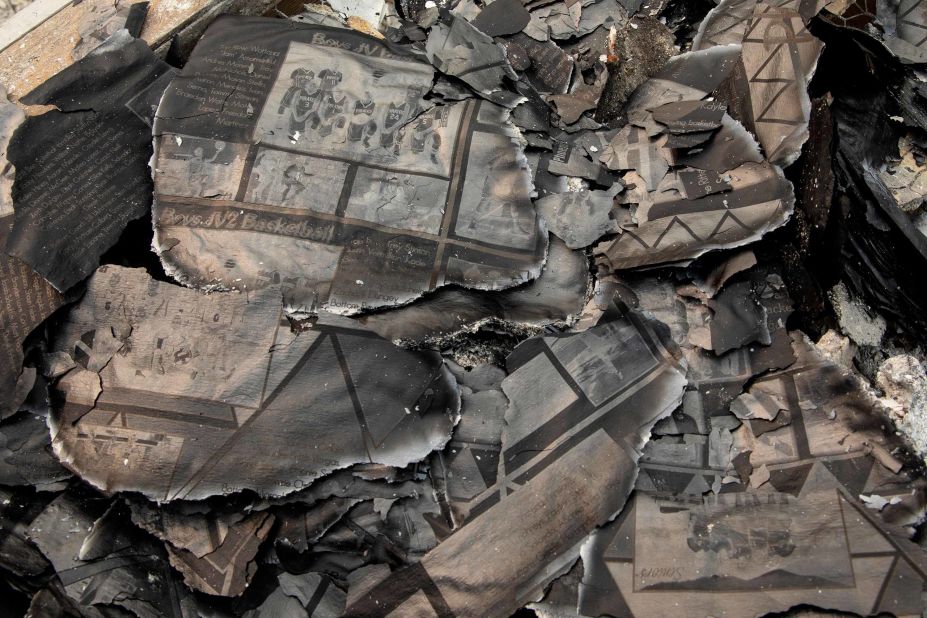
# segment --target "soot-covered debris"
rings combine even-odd
[[[118,3],[87,12],[70,66],[30,92],[6,82],[0,106],[0,594],[10,615],[104,618],[357,616],[754,616],[822,612],[915,616],[926,610],[927,296],[922,280],[927,261],[927,4],[917,1],[334,0],[302,6],[281,2],[263,18],[213,12],[206,31],[157,55],[143,40],[146,3]]]

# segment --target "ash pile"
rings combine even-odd
[[[923,615],[927,577],[927,374],[927,3],[913,0],[354,0],[280,5],[263,16],[218,15],[195,41],[156,55],[141,36],[148,4],[115,3],[85,25],[71,65],[31,91],[2,97],[0,116],[0,584],[4,615],[105,618],[354,616],[600,616]]]

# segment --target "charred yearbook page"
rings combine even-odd
[[[186,284],[205,289],[255,290],[281,284],[289,310],[297,313],[324,309],[343,314],[403,304],[447,284],[487,290],[506,288],[529,281],[540,273],[548,244],[530,200],[532,185],[527,163],[505,109],[486,101],[470,100],[439,106],[423,99],[434,79],[434,69],[421,58],[357,32],[256,19],[218,20],[201,41],[182,73],[169,87],[156,114],[155,213],[156,247],[168,272]]]
[[[55,337],[55,350],[71,357],[73,367],[58,383],[61,395],[50,419],[53,447],[60,460],[92,484],[106,491],[136,491],[156,501],[198,499],[250,489],[266,496],[285,495],[334,470],[363,462],[402,466],[422,458],[445,444],[457,419],[460,403],[455,381],[436,353],[403,350],[345,318],[324,316],[305,332],[295,333],[283,313],[280,286],[252,293],[207,294],[151,279],[143,270],[109,266],[97,270],[82,301],[70,311]]]

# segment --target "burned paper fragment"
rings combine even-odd
[[[918,0],[893,0],[888,2],[877,2],[879,18],[885,30],[884,43],[894,54],[904,62],[911,63],[927,63],[927,7]]]
[[[620,511],[631,489],[641,446],[647,441],[652,425],[678,405],[685,382],[685,366],[672,345],[668,346],[637,313],[629,312],[583,333],[528,339],[507,360],[509,375],[502,383],[509,404],[503,428],[497,481],[469,503],[469,520],[413,566],[396,571],[348,605],[347,616],[387,615],[506,615],[527,601],[540,597],[547,582],[570,568],[578,555],[579,543],[590,532]],[[487,561],[487,555],[505,558]]]
[[[767,387],[769,383],[761,382],[736,399],[731,406],[731,412],[741,420],[759,420],[774,421],[782,411],[788,411],[788,404],[785,400],[785,395],[776,388],[776,383],[772,384],[773,388]]]
[[[170,568],[165,552],[159,544],[130,525],[127,513],[116,504],[111,505],[77,491],[68,491],[56,497],[30,524],[29,537],[53,565],[69,598],[87,608],[115,606],[123,611],[141,618],[157,618],[167,611],[183,616],[181,606],[188,606],[189,594]]]
[[[587,247],[607,234],[620,231],[619,223],[612,216],[613,203],[620,186],[608,191],[590,191],[586,190],[548,195],[536,202],[538,212],[545,220],[550,231],[565,241],[568,247],[575,249]]]
[[[135,38],[139,37],[147,15],[149,2],[137,2],[133,0],[116,0],[97,6],[93,6],[77,26],[77,41],[70,53],[71,58],[76,62],[97,51],[106,44],[111,37],[124,29],[128,35]]]
[[[156,120],[155,201],[156,246],[168,272],[186,284],[202,288],[253,290],[281,284],[290,310],[304,314],[321,308],[350,315],[368,308],[400,305],[447,284],[483,289],[500,289],[523,283],[539,275],[547,243],[529,198],[532,187],[528,166],[504,109],[479,99],[435,106],[422,98],[432,84],[433,68],[406,52],[356,32],[288,24],[277,20],[224,18],[216,22],[165,95]],[[260,51],[243,51],[241,40]]]
[[[346,600],[346,594],[334,585],[329,577],[317,573],[310,572],[296,575],[282,572],[279,577],[279,587],[268,596],[259,608],[244,613],[244,618],[270,618],[305,615],[310,616],[330,617],[339,616],[343,612]]]
[[[111,41],[105,51],[91,55],[69,67],[21,99],[24,103],[53,105],[58,108],[27,119],[15,133],[9,145],[8,158],[16,168],[13,196],[15,211],[13,227],[3,246],[6,253],[28,264],[60,291],[65,291],[94,271],[102,254],[117,241],[126,224],[145,215],[151,203],[151,185],[148,165],[151,158],[150,128],[129,106],[129,102],[157,81],[169,69],[142,40],[128,38]]]
[[[528,55],[527,51],[521,46],[509,41],[499,43],[505,51],[506,59],[513,70],[520,72],[524,71],[531,66],[532,62]]]
[[[487,36],[494,37],[515,34],[525,29],[529,24],[531,17],[521,0],[497,0],[483,8],[477,16],[470,23]]]
[[[369,551],[384,557],[385,561],[397,565],[417,562],[425,553],[435,547],[438,541],[432,522],[442,516],[439,505],[434,494],[430,489],[416,496],[392,500],[385,504],[372,501],[366,501],[356,506],[322,538],[316,548],[325,550],[329,542],[344,541],[365,553]]]
[[[30,412],[22,412],[0,422],[0,485],[30,485],[40,488],[51,488],[58,482],[68,479],[71,475],[55,458],[52,452],[45,418]]]
[[[711,310],[711,348],[717,355],[754,342],[764,345],[769,345],[771,341],[767,323],[766,311],[762,304],[756,299],[750,281],[739,281],[725,287],[714,300],[708,301],[707,305]]]
[[[378,561],[396,566],[417,561],[417,557],[432,547],[436,541],[430,526],[422,518],[422,513],[415,508],[403,509],[400,505],[407,500],[398,500],[385,508],[388,512],[385,517],[372,501],[365,501],[356,505],[313,546],[314,552],[364,556],[373,554]],[[432,514],[439,514],[438,506],[430,492],[411,500]]]
[[[732,186],[718,174],[696,169],[688,169],[677,172],[675,175],[679,180],[683,193],[688,199],[694,200],[707,195],[731,190]]]
[[[301,553],[307,552],[328,530],[345,516],[354,506],[363,500],[356,498],[347,498],[333,497],[322,501],[306,509],[298,509],[286,510],[276,513],[279,526],[274,538],[275,548],[278,553],[290,551]]]
[[[664,66],[635,90],[628,101],[626,111],[629,120],[632,124],[646,128],[651,136],[663,132],[663,127],[653,120],[651,110],[665,104],[689,100],[700,100],[720,86],[736,69],[740,62],[740,46],[728,45],[681,54],[670,58]]]
[[[874,492],[878,487],[883,494],[902,496],[909,504],[883,516],[888,523],[908,525],[905,509],[921,509],[923,487],[906,471],[896,472],[882,464],[874,452],[890,452],[900,446],[898,438],[882,431],[883,420],[875,413],[875,401],[851,376],[822,357],[796,335],[794,342],[797,361],[791,367],[757,377],[746,396],[737,399],[730,409],[745,420],[733,431],[733,448],[739,452],[750,452],[750,462],[754,469],[766,464],[770,472],[770,482],[776,491],[799,495],[828,478],[850,496]],[[677,494],[682,493],[695,476],[724,473],[723,469],[714,465],[705,466],[707,444],[701,444],[689,459],[667,450],[647,449],[637,488],[644,490],[669,490]],[[711,423],[717,425],[727,413],[714,408]],[[734,365],[736,356],[730,356],[726,365]],[[705,389],[714,388],[706,379]],[[741,491],[729,487],[726,491]]]
[[[689,274],[692,278],[692,286],[686,286],[678,292],[685,296],[689,296],[704,301],[714,298],[729,279],[741,272],[746,271],[757,265],[757,257],[751,249],[745,249],[737,252],[728,252],[716,255],[710,254],[696,262],[689,270]]]
[[[743,41],[749,22],[753,16],[759,0],[721,0],[716,8],[709,12],[699,27],[699,31],[693,42],[693,49],[703,49],[723,45],[739,44]]]
[[[34,384],[35,369],[23,367],[23,352],[22,345],[27,335],[64,302],[64,298],[47,281],[21,260],[7,255],[3,249],[12,229],[14,221],[14,209],[12,195],[15,169],[8,158],[8,147],[13,134],[24,121],[25,115],[19,107],[7,100],[5,89],[0,88],[0,420],[16,413]]]
[[[129,505],[132,522],[136,525],[175,548],[184,550],[199,558],[216,551],[223,542],[231,527],[237,524],[247,516],[243,513],[210,512],[207,506],[193,502],[178,502],[167,505],[155,505],[142,500],[131,500]]]
[[[65,302],[65,297],[26,264],[15,258],[5,255],[0,250],[0,338],[0,419],[6,418],[17,411],[32,387],[36,370],[22,367],[24,359],[22,345],[28,334]],[[0,244],[7,237],[12,223],[12,216],[0,217]]]
[[[815,69],[823,44],[808,31],[802,16],[796,7],[762,0],[725,0],[707,16],[693,45],[694,50],[704,50],[719,46],[731,48],[733,44],[741,44],[741,65],[718,100],[731,99],[732,115],[746,125],[756,136],[770,162],[786,166],[796,160],[807,137],[811,106],[807,88]],[[735,104],[743,109],[734,110]]]
[[[877,9],[875,0],[842,0],[838,2],[830,2],[825,5],[819,15],[824,20],[838,25],[844,28],[852,28],[865,31],[868,25],[876,21],[876,13]]]
[[[698,131],[694,132],[668,135],[666,140],[663,144],[665,148],[674,149],[687,149],[694,148],[703,144],[714,135],[714,131],[710,130],[708,131]]]
[[[519,82],[518,90],[526,95],[526,100],[513,109],[510,118],[513,124],[524,132],[522,136],[529,146],[539,147],[546,149],[550,148],[551,138],[540,132],[548,130],[549,126],[551,111],[549,107],[538,93],[522,82]],[[526,153],[530,161],[530,156]]]
[[[789,426],[792,422],[791,413],[787,410],[779,410],[773,420],[757,419],[750,420],[749,427],[751,433],[758,438],[764,434],[775,431],[783,427]],[[732,404],[732,412],[734,412],[734,404]],[[741,450],[741,453],[748,452]],[[752,451],[749,452],[752,456]]]
[[[613,186],[620,178],[617,174],[611,172],[598,162],[599,153],[603,154],[604,146],[591,145],[596,149],[592,152],[592,157],[588,156],[587,141],[592,141],[588,134],[581,133],[574,136],[565,136],[561,139],[553,139],[553,150],[551,154],[545,154],[539,159],[538,172],[547,172],[556,176],[577,177],[588,180],[596,185],[606,188]],[[565,181],[562,188],[559,192],[566,190]],[[609,132],[609,139],[616,137]]]
[[[449,514],[452,529],[458,528],[468,519],[472,502],[497,482],[504,418],[509,402],[502,390],[502,382],[506,374],[493,365],[478,365],[469,372],[462,370],[454,372],[462,388],[461,419],[445,449],[432,457],[430,475],[439,501]],[[442,535],[441,540],[449,534],[449,530]]]
[[[567,94],[549,95],[546,99],[555,109],[563,124],[570,125],[578,122],[584,112],[596,109],[608,77],[608,73],[604,64],[598,63],[595,68],[595,75],[592,83],[587,84],[581,79],[571,92]]]
[[[668,148],[689,148],[674,151],[671,159],[674,164],[718,172],[724,172],[746,163],[759,163],[764,160],[760,146],[756,139],[740,122],[725,114],[721,122],[721,127],[712,134],[707,141],[698,143],[691,147],[684,143],[680,146],[670,144],[680,144],[679,136],[669,135],[664,146]],[[694,133],[685,135],[701,135]]]
[[[93,614],[85,607],[81,607],[72,599],[65,594],[59,585],[52,584],[34,593],[25,615],[29,618],[40,616],[78,616],[82,617],[89,614],[95,618],[98,614]]]
[[[533,11],[533,14],[538,15],[550,26],[552,38],[561,39],[570,39],[584,36],[600,28],[607,29],[611,26],[620,26],[626,17],[616,0],[600,0],[580,2],[579,0],[570,0],[563,3],[553,3],[547,7]]]
[[[601,154],[600,159],[609,169],[618,170],[635,170],[646,183],[646,190],[655,191],[669,169],[667,158],[664,154],[660,139],[648,137],[646,130],[629,124],[619,131]]]
[[[726,110],[726,105],[716,101],[681,101],[673,103],[667,103],[653,110],[654,119],[658,122],[665,125],[670,133],[689,133],[713,130],[719,127]]]
[[[441,11],[438,21],[430,29],[425,47],[428,60],[443,73],[460,78],[478,93],[490,101],[511,109],[524,99],[509,89],[504,80],[516,81],[517,75],[507,61],[504,49],[469,22],[447,11]]]
[[[514,46],[522,49],[530,62],[530,66],[524,70],[524,80],[540,93],[563,94],[568,90],[574,70],[574,63],[571,57],[567,54],[555,43],[551,41],[538,41],[523,33],[519,33],[509,37],[505,37],[503,45],[507,50]]]
[[[824,466],[851,496],[878,490],[880,494],[901,496],[908,504],[884,513],[882,518],[890,523],[907,525],[903,511],[922,499],[923,488],[913,482],[908,471],[901,469],[889,454],[902,444],[897,436],[883,431],[883,420],[878,416],[875,398],[864,389],[856,379],[822,357],[809,343],[795,335],[793,344],[799,361],[791,369],[760,377],[750,389],[746,401],[754,415],[761,415],[760,406],[770,411],[777,407],[787,412],[791,421],[788,427],[759,435],[754,426],[758,421],[751,421],[735,432],[735,440],[742,448],[752,450],[751,461],[754,465],[767,464],[772,472],[771,483],[780,491],[795,491],[798,479],[784,472],[801,461],[806,467],[809,460],[822,457]]]
[[[109,266],[101,268],[90,281],[84,299],[73,308],[54,337],[54,350],[70,353],[79,365],[57,383],[65,399],[51,417],[53,445],[61,461],[92,484],[107,491],[137,491],[157,501],[196,499],[248,489],[270,496],[286,495],[328,472],[362,461],[401,466],[422,458],[445,443],[457,418],[459,400],[453,378],[435,353],[404,351],[344,318],[323,317],[302,334],[295,334],[283,314],[280,285],[246,295],[234,293],[208,295],[154,280],[140,270]]]
[[[890,157],[887,167],[879,172],[880,179],[890,191],[893,198],[901,210],[907,213],[916,213],[924,203],[927,192],[927,170],[922,149],[914,136],[909,134],[904,136],[898,140],[898,158]]]
[[[564,3],[550,3],[545,7],[533,11],[532,14],[545,24],[548,28],[550,38],[557,39],[566,39],[579,35],[580,21],[582,17],[582,6],[579,2]]]
[[[275,518],[267,513],[256,513],[228,527],[212,551],[200,557],[189,551],[168,546],[168,551],[171,565],[183,575],[185,583],[193,589],[217,596],[238,596],[242,594],[258,567],[253,561],[261,544],[269,534]],[[201,536],[216,535],[219,530],[199,530]]]
[[[66,292],[75,304],[44,322],[0,322],[14,356],[0,417],[0,597],[11,615],[94,618],[338,616],[586,616],[921,615],[925,598],[927,478],[905,438],[923,443],[924,358],[919,274],[927,252],[925,194],[927,95],[920,71],[886,49],[911,5],[871,0],[652,0],[402,0],[387,3],[335,0],[289,20],[221,20],[201,41],[186,73],[166,72],[127,103],[142,121],[160,126],[150,172],[165,186],[156,208],[154,245],[145,218],[131,223],[92,278]],[[773,110],[796,92],[776,75],[807,68],[788,40],[796,18],[827,42],[799,170],[781,169],[801,137],[775,154],[754,125],[757,92]],[[130,0],[103,7],[95,0],[62,9],[91,46]],[[219,9],[257,10],[259,5],[197,3],[193,25],[174,24],[183,40],[169,55],[183,60]],[[438,220],[443,253],[424,260],[403,240]],[[360,37],[335,10],[382,16],[383,40]],[[456,218],[466,205],[491,219],[465,239],[481,256],[464,255]],[[745,62],[751,37],[762,38],[769,64],[750,89]],[[320,240],[280,217],[295,211],[334,230]],[[1,280],[0,299],[16,315],[30,315],[27,301]],[[513,162],[510,177],[469,156],[503,151]],[[14,216],[1,191],[13,182],[0,150],[0,218]],[[413,191],[391,176],[425,178],[426,190]],[[793,211],[789,178],[797,181],[795,225],[778,228]],[[503,217],[510,212],[533,223],[524,234]],[[789,326],[805,328],[821,341],[818,351]],[[526,100],[510,109],[488,99],[510,95]],[[820,9],[856,33],[813,19]],[[794,305],[784,282],[808,288]],[[449,35],[434,64],[425,51]],[[390,104],[392,137],[380,138]],[[833,335],[840,325],[864,346]],[[16,260],[37,281],[54,290],[38,272]],[[857,370],[885,392],[877,398]]]
[[[694,199],[679,198],[674,192],[651,192],[648,198],[654,201],[639,204],[636,211],[637,223],[635,227],[625,226],[624,232],[617,238],[597,244],[595,251],[601,262],[613,270],[692,259],[712,249],[742,245],[757,239],[786,221],[793,209],[793,188],[778,167],[768,164],[747,163],[728,172],[731,190]]]
[[[333,0],[327,4],[335,11],[348,16],[348,17],[355,16],[362,19],[375,27],[379,24],[385,12],[385,3],[381,0]],[[315,9],[323,5],[307,5],[306,10]]]
[[[40,494],[2,486],[0,490],[0,523],[4,532],[0,548],[0,565],[4,570],[5,575],[13,581],[37,581],[50,567],[49,561],[30,538],[29,531],[32,522],[47,506],[54,496],[50,494]]]

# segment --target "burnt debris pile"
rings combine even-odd
[[[175,44],[153,49],[145,37],[147,3],[89,3],[65,68],[30,88],[0,74],[0,375],[0,597],[10,615],[104,618],[356,616],[751,616],[799,611],[920,616],[927,582],[927,354],[927,3],[916,0],[332,0],[330,4],[226,3],[199,19],[174,23]]]

